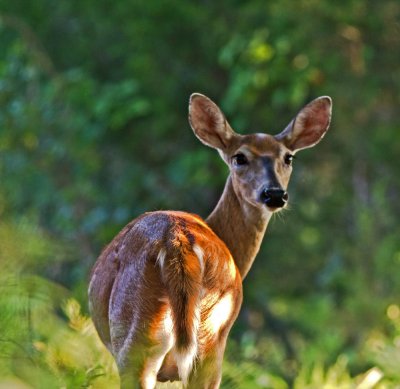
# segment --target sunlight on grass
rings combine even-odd
[[[0,242],[7,242],[0,246],[0,289],[0,389],[57,388],[119,389],[119,378],[114,359],[99,339],[91,319],[82,313],[81,304],[72,295],[70,291],[56,283],[36,275],[30,270],[32,263],[45,263],[45,258],[59,247],[37,230],[23,223],[19,225],[0,223]],[[326,336],[332,339],[333,334],[319,335],[324,342],[316,348],[301,342],[296,344],[299,358],[293,371],[292,383],[282,372],[281,365],[288,362],[276,342],[269,336],[264,335],[257,337],[249,331],[242,333],[241,338],[230,338],[224,360],[221,389],[292,389],[393,389],[398,388],[400,355],[400,309],[396,303],[388,303],[382,314],[386,322],[386,332],[378,329],[371,329],[363,344],[362,353],[369,363],[353,374],[350,356],[341,354],[333,364],[322,360],[327,354]],[[324,325],[324,318],[329,316],[331,306],[319,299],[319,303],[300,307],[303,312],[313,312],[315,324],[312,328],[314,332]],[[270,303],[278,315],[288,315],[291,311],[286,309],[288,302],[275,300]],[[181,383],[159,383],[157,389],[182,389]],[[18,236],[24,245],[19,244],[12,236]],[[295,311],[298,320],[302,311]],[[291,310],[296,305],[290,303]]]

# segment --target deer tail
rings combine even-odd
[[[197,337],[200,321],[200,309],[201,289],[204,266],[203,261],[203,253],[200,247],[192,244],[181,235],[179,239],[175,238],[170,246],[166,249],[161,250],[158,258],[162,271],[162,278],[166,288],[171,308],[174,326],[175,344],[175,359],[177,363],[179,375],[184,385],[186,385],[196,357],[198,348]]]

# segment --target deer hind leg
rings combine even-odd
[[[120,371],[121,381],[121,388],[127,388],[155,389],[157,377],[166,356],[171,350],[175,343],[175,336],[172,330],[173,326],[170,307],[164,303],[158,311],[158,315],[156,315],[153,324],[149,325],[145,335],[137,336],[135,342],[127,346]],[[127,365],[127,369],[122,368]]]
[[[203,311],[202,324],[200,331],[200,337],[201,351],[195,367],[190,377],[188,388],[193,389],[216,389],[220,386],[222,374],[222,366],[226,343],[229,332],[238,314],[240,308],[242,295],[240,287],[237,289],[228,291],[217,299],[213,305],[213,295],[209,302],[213,307],[209,310]],[[207,307],[207,300],[203,304]]]
[[[213,347],[212,351],[207,354],[203,359],[197,362],[196,366],[193,370],[188,383],[188,388],[193,389],[218,389],[220,386],[222,374],[222,364],[226,341],[226,337],[220,341]]]
[[[137,344],[129,349],[129,364],[123,364],[127,367],[120,366],[121,388],[126,389],[138,388],[143,389],[154,389],[157,382],[157,376],[160,370],[166,356],[173,346],[174,342],[173,336],[167,336],[160,341],[160,343],[156,344],[152,342],[153,345],[149,347],[148,341],[143,344]]]
[[[172,330],[173,326],[171,310],[167,301],[162,298],[153,298],[149,297],[146,315],[141,312],[131,312],[132,316],[131,326],[128,330],[123,325],[123,337],[118,332],[118,326],[114,325],[112,334],[115,339],[115,355],[121,379],[121,388],[126,389],[138,388],[143,389],[154,389],[157,381],[157,375],[160,370],[166,356],[171,350],[175,343],[175,336]]]
[[[206,349],[203,349],[202,355],[200,355],[189,379],[189,382],[187,388],[192,389],[218,389],[220,386],[222,374],[222,367],[227,338],[232,324],[231,322],[217,334],[213,340],[209,339],[209,343]]]

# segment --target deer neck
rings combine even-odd
[[[222,195],[216,207],[206,220],[211,229],[224,241],[232,255],[241,275],[242,279],[246,276],[251,267],[258,252],[272,213],[253,206],[246,202],[240,200],[233,187],[231,175],[229,176]]]

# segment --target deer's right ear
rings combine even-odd
[[[195,93],[190,96],[189,107],[189,122],[195,134],[200,140],[203,143],[211,147],[227,152],[231,145],[233,140],[237,135],[231,128],[219,107],[211,100],[202,94]]]
[[[314,100],[303,108],[286,128],[286,129],[274,137],[284,143],[290,150],[295,151],[311,147],[318,143],[325,134],[329,127],[331,118],[332,108],[332,101],[330,97],[326,96],[322,96]]]

